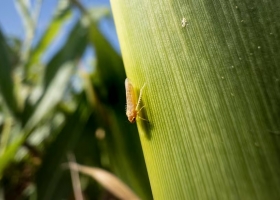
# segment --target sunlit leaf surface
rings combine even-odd
[[[279,116],[280,89],[279,84],[280,68],[279,1],[210,1],[206,0],[190,1],[147,1],[115,0],[111,2],[127,76],[134,84],[137,91],[146,82],[146,86],[142,99],[146,111],[142,113],[150,123],[138,121],[138,126],[154,199],[277,199],[280,194],[279,152],[280,142],[279,132],[280,128]]]

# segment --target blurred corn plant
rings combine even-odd
[[[129,124],[125,115],[125,100],[124,81],[126,76],[124,71],[122,59],[106,38],[99,28],[99,24],[102,19],[111,17],[108,8],[102,7],[90,9],[86,9],[77,1],[59,1],[51,21],[39,41],[35,43],[34,39],[38,22],[38,18],[42,4],[42,0],[37,0],[34,6],[30,6],[29,1],[15,0],[14,2],[19,12],[25,28],[25,37],[23,41],[16,38],[9,38],[0,31],[0,158],[0,198],[13,199],[70,199],[74,196],[69,169],[61,167],[67,162],[67,153],[72,152],[76,157],[78,163],[86,169],[94,165],[93,172],[102,168],[113,173],[120,179],[141,199],[152,199],[151,191],[138,134],[135,125]],[[87,199],[110,199],[119,197],[110,186],[110,180],[114,183],[114,178],[110,179],[105,173],[106,185],[95,176],[94,177],[103,187],[87,176],[82,175],[80,179],[82,195]],[[71,20],[75,23],[67,37],[66,42],[47,62],[42,61],[49,48],[56,40],[65,25]],[[94,48],[96,55],[92,55],[91,70],[84,66],[82,59],[87,48]],[[74,9],[80,12],[78,21],[73,16]]]

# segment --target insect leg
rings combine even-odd
[[[142,96],[143,90],[146,84],[147,83],[145,83],[140,90],[140,92],[137,104],[136,109],[137,110],[140,104]],[[142,106],[141,110],[143,108]]]
[[[146,106],[142,106],[137,112],[137,113],[141,113],[139,112]]]
[[[143,118],[138,115],[137,117],[141,119],[142,120],[149,122],[148,120]]]

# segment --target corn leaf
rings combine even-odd
[[[19,14],[24,26],[25,32],[25,33],[30,34],[28,33],[34,29],[34,19],[32,17],[30,6],[30,1],[22,0],[15,0],[14,2],[18,11]]]
[[[75,62],[67,62],[61,66],[57,72],[54,79],[52,81],[49,85],[49,86],[36,106],[34,111],[29,119],[26,124],[25,127],[26,130],[30,130],[32,129],[53,109],[61,100],[63,98],[64,92],[68,87],[68,85],[71,75],[72,75],[75,64]]]
[[[42,165],[39,170],[36,177],[38,199],[46,200],[49,199],[59,199],[66,198],[71,191],[72,190],[71,185],[70,173],[61,167],[62,163],[66,162],[66,156],[68,152],[73,150],[84,131],[84,127],[88,119],[90,112],[83,100],[80,102],[75,112],[67,117],[64,127],[62,128],[54,142],[47,148],[47,153],[44,157]]]
[[[50,23],[45,32],[39,41],[36,45],[32,50],[31,54],[26,67],[27,70],[30,71],[32,67],[38,67],[38,64],[42,63],[41,62],[41,58],[44,54],[53,41],[61,30],[66,21],[70,18],[72,14],[68,4],[64,3],[59,3],[57,9],[54,14],[53,18]]]
[[[14,61],[12,59],[14,58],[8,46],[5,41],[5,39],[0,29],[0,61],[1,59],[0,66],[0,90],[2,97],[9,109],[11,113],[18,117],[20,114],[21,110],[17,95],[16,94],[16,88],[14,80],[13,71],[14,66],[13,65]]]
[[[12,160],[18,149],[23,143],[26,139],[28,135],[27,133],[22,133],[18,135],[13,141],[5,150],[0,156],[0,180],[2,177],[3,172],[8,165]]]
[[[36,105],[32,107],[27,104],[25,107],[24,113],[25,119],[24,124],[29,123],[31,127],[34,125],[33,120],[38,121],[38,118],[34,116],[41,112],[40,116],[43,117],[47,112],[49,110],[55,106],[63,96],[62,92],[67,85],[65,85],[61,88],[54,84],[54,81],[64,82],[58,78],[59,74],[64,77],[65,73],[60,71],[65,70],[69,77],[71,76],[77,60],[83,53],[86,47],[86,28],[79,22],[77,22],[71,31],[64,46],[61,47],[61,48],[47,64],[45,71],[43,83],[43,95],[36,104]],[[51,87],[54,93],[59,94],[61,96],[55,100],[57,101],[48,101],[52,99],[52,96],[46,95],[47,90]],[[42,106],[41,108],[46,111],[43,112],[42,111],[36,111],[37,107],[39,106],[43,99],[44,98],[49,98],[44,102],[49,104],[49,108]],[[68,81],[64,83],[68,84],[69,79]],[[33,116],[33,119],[28,119]],[[67,71],[71,68],[72,70]],[[58,93],[55,91],[59,91]],[[29,120],[29,122],[26,121]]]
[[[79,21],[78,21],[72,29],[65,44],[60,50],[50,61],[47,65],[44,78],[44,87],[46,88],[51,82],[57,72],[62,64],[69,60],[73,61],[79,59],[82,55],[86,47],[87,43],[87,27]]]
[[[280,83],[280,42],[279,1],[210,1],[206,0],[190,1],[181,0],[175,1],[158,1],[115,0],[111,2],[127,75],[135,85],[136,90],[146,83],[142,99],[146,112],[140,112],[150,123],[138,121],[138,127],[154,198],[156,199],[278,199],[280,194],[280,158],[280,139],[279,135],[280,125]]]
[[[133,193],[130,188],[126,185],[117,177],[113,174],[100,168],[94,167],[90,167],[71,162],[70,161],[69,166],[70,170],[78,171],[86,175],[90,176],[94,179],[101,185],[113,194],[120,199],[124,199],[131,200],[129,199],[138,200],[140,199],[137,195]]]
[[[103,108],[107,118],[103,119],[106,127],[108,127],[106,137],[107,146],[109,146],[108,150],[110,158],[114,171],[112,171],[134,190],[141,199],[152,199],[151,191],[141,147],[135,124],[129,124],[129,123],[125,114],[125,95],[124,87],[125,73],[123,67],[123,63],[121,58],[97,27],[96,24],[92,23],[90,29],[90,40],[96,50],[97,62],[96,76],[94,82],[96,83],[97,97],[110,107]],[[108,92],[104,95],[99,91],[103,89]]]

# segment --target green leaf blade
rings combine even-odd
[[[19,116],[21,112],[21,108],[18,97],[16,93],[16,86],[14,78],[13,70],[15,66],[13,66],[13,60],[10,60],[14,58],[6,43],[3,35],[1,31],[0,32],[0,61],[1,59],[0,66],[0,91],[4,100],[10,111],[14,116],[19,117]]]
[[[112,167],[115,174],[119,177],[127,184],[143,199],[152,199],[152,196],[150,186],[147,175],[147,171],[144,160],[139,139],[135,125],[129,123],[125,114],[125,95],[124,86],[125,74],[122,60],[119,54],[114,50],[112,46],[100,31],[95,23],[92,23],[90,27],[90,42],[95,47],[97,58],[96,78],[95,81],[100,83],[97,86],[106,88],[107,96],[98,96],[98,98],[103,100],[111,108],[104,108],[103,112],[105,112],[106,117],[103,119],[107,130],[106,142],[108,146],[108,151]]]
[[[72,16],[72,13],[69,7],[69,5],[65,4],[60,4],[57,9],[55,13],[51,22],[47,28],[45,32],[38,43],[34,48],[31,53],[30,58],[28,61],[26,68],[29,72],[31,70],[32,66],[37,65],[41,62],[41,58],[56,37],[59,32],[68,19]]]
[[[128,78],[133,81],[138,91],[145,81],[147,85],[143,97],[143,103],[146,107],[146,115],[151,125],[147,126],[144,122],[138,124],[143,149],[153,192],[154,199],[237,199],[241,198],[276,199],[279,194],[279,188],[280,176],[277,170],[280,165],[278,157],[280,140],[278,136],[271,133],[270,129],[279,131],[279,84],[275,83],[280,74],[279,68],[280,58],[275,52],[279,52],[279,37],[269,37],[271,30],[279,30],[279,26],[274,17],[279,15],[277,9],[271,7],[270,3],[257,2],[253,5],[240,1],[234,3],[223,1],[215,2],[201,1],[191,2],[181,1],[173,2],[165,1],[143,2],[120,0],[111,2]],[[181,26],[181,21],[184,16],[187,20],[186,28]]]

